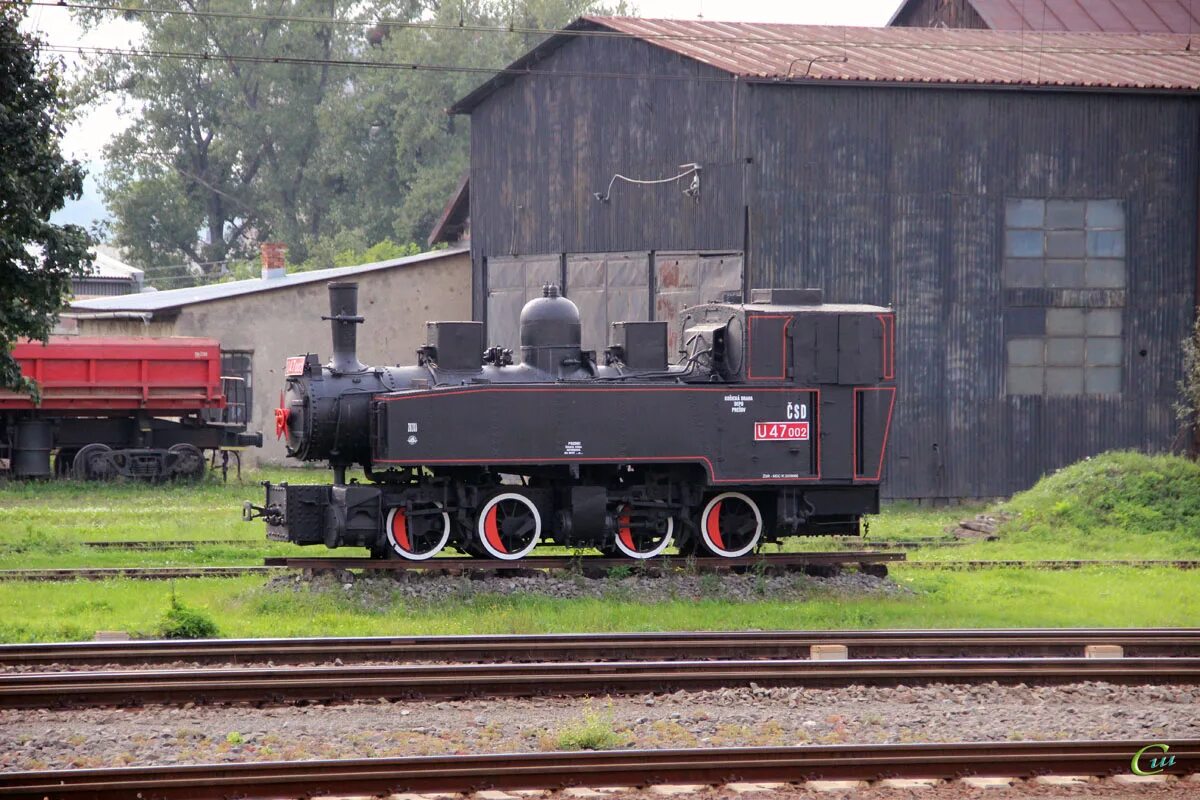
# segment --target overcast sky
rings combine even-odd
[[[880,26],[885,24],[902,0],[707,0],[630,0],[639,16],[651,17],[815,24]],[[85,197],[55,216],[55,220],[90,226],[93,221],[107,216],[94,180],[102,170],[101,152],[104,145],[128,124],[129,113],[115,100],[91,110],[71,127],[64,141],[64,153],[88,165],[89,176],[85,184]],[[39,31],[46,42],[55,45],[73,45],[127,47],[137,38],[137,23],[115,20],[85,34],[74,24],[65,8],[37,6],[30,9],[25,28]],[[68,68],[78,68],[77,61],[67,56]]]

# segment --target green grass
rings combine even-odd
[[[332,474],[325,470],[275,470],[247,471],[240,483],[233,476],[226,484],[213,477],[199,484],[146,484],[134,481],[100,484],[69,481],[0,483],[0,569],[26,569],[60,567],[186,566],[259,564],[264,556],[300,555],[303,550],[292,545],[266,542],[263,523],[243,523],[240,510],[244,501],[263,503],[261,481],[328,482]],[[151,551],[103,550],[82,546],[83,541],[152,541],[175,540],[237,540],[245,545],[204,546],[186,550]]]
[[[1190,626],[1200,617],[1200,581],[1194,573],[1155,569],[1097,568],[1067,572],[1019,571],[933,572],[896,566],[892,575],[913,593],[890,598],[817,595],[805,601],[735,603],[709,599],[646,604],[623,598],[584,600],[484,596],[429,605],[398,597],[366,609],[355,592],[266,591],[261,577],[178,581],[179,601],[211,618],[224,636],[363,635],[701,629],[792,628],[1086,626]],[[239,521],[242,501],[262,502],[260,480],[310,482],[329,480],[325,470],[277,470],[247,474],[243,483],[187,485],[0,484],[0,568],[84,566],[173,566],[259,563],[263,555],[316,554],[326,551],[265,542],[262,524]],[[1128,558],[1200,558],[1200,467],[1180,459],[1119,453],[1093,458],[1049,477],[1002,507],[1020,514],[1004,526],[1000,540],[950,548],[927,548],[910,555],[913,560]],[[119,580],[100,583],[0,583],[0,641],[87,639],[98,630],[126,630],[138,635],[153,635],[170,605],[171,587],[164,583]],[[868,540],[942,536],[944,527],[981,511],[977,506],[930,510],[896,503],[869,521]],[[85,548],[81,541],[102,540],[236,539],[246,544],[170,551],[108,551]],[[831,549],[833,539],[790,541],[786,549]]]
[[[1200,616],[1200,583],[1192,573],[1163,569],[1097,568],[1066,572],[1002,571],[936,573],[898,568],[895,577],[914,593],[892,598],[859,598],[819,594],[803,602],[732,602],[706,599],[647,604],[633,601],[486,596],[427,605],[400,597],[367,609],[354,593],[267,591],[259,578],[180,580],[173,586],[179,601],[211,618],[225,637],[581,632],[725,629],[1192,626]],[[0,641],[50,641],[88,639],[98,630],[125,630],[138,635],[153,636],[169,607],[172,588],[165,582],[0,583]]]
[[[579,719],[569,722],[556,731],[548,743],[555,749],[568,751],[591,750],[612,750],[625,746],[630,740],[629,734],[615,731],[613,711],[609,707],[602,711],[595,709],[589,699],[585,706]]]
[[[1150,456],[1129,452],[1113,452],[1082,461],[1047,477],[997,508],[1018,515],[1002,525],[999,540],[952,548],[924,549],[909,558],[915,560],[1011,559],[1016,560],[1065,559],[1200,559],[1200,465],[1176,456]]]

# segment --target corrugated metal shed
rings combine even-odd
[[[1172,33],[1189,35],[1200,31],[1200,0],[964,0],[989,29],[1002,30],[1131,33]],[[912,8],[923,3],[928,6],[928,0],[907,0],[897,11],[890,24],[895,23]]]
[[[809,68],[792,53],[843,53],[839,29],[586,19],[577,28],[601,33],[552,39],[520,61],[522,75],[504,74],[458,106],[472,109],[471,194],[475,313],[483,315],[492,265],[512,259],[598,260],[607,253],[647,253],[653,274],[675,250],[744,254],[744,280],[749,287],[821,287],[830,301],[893,304],[897,311],[897,376],[900,387],[884,492],[898,498],[994,497],[1025,488],[1047,471],[1111,448],[1167,449],[1178,431],[1171,408],[1180,371],[1178,347],[1194,320],[1200,173],[1200,100],[1193,88],[1135,92],[1119,88],[1130,75],[1119,53],[1096,53],[1095,42],[1181,41],[1177,38],[1046,33],[1046,41],[1080,43],[1093,49],[1062,53],[1108,84],[1085,92],[1058,86],[978,83],[982,62],[999,41],[1021,42],[1021,34],[939,30],[847,31],[861,41],[992,42],[990,50],[857,48],[882,70],[882,54],[894,51],[927,78],[937,67],[913,53],[948,54],[975,79],[958,84],[896,80],[898,65],[888,64],[890,80],[796,79]],[[1046,204],[1119,203],[1125,210],[1124,250],[1129,276],[1121,289],[1081,291],[1066,283],[1031,289],[1006,285],[1007,203],[1029,198]],[[1006,369],[1009,343],[1057,310],[1121,308],[1120,391],[1085,393],[1009,391]],[[702,189],[691,197],[672,184],[622,188],[609,203],[597,199],[615,174],[658,179],[691,162],[703,165]],[[998,51],[1006,64],[1037,61],[1038,34],[1024,36],[1024,50]],[[1164,58],[1186,65],[1193,82],[1195,57],[1187,50]],[[1129,55],[1130,70],[1154,60]],[[799,34],[825,34],[820,48]],[[813,71],[852,65],[816,62]]]
[[[530,70],[565,43],[579,36],[613,34],[635,38],[731,74],[750,79],[798,82],[847,82],[1091,88],[1200,91],[1200,36],[1174,35],[1043,33],[1033,36],[1017,31],[842,27],[594,16],[579,18],[452,106],[451,113],[467,113],[492,92]]]

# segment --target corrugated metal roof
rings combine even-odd
[[[163,311],[184,306],[224,299],[257,292],[270,291],[352,276],[372,271],[402,267],[466,253],[462,247],[429,252],[397,259],[360,265],[294,273],[275,278],[266,279],[260,278],[186,288],[86,300],[72,303],[70,311],[96,312],[121,311],[148,312]]]
[[[140,283],[144,274],[143,270],[131,266],[122,262],[105,247],[101,246],[93,249],[93,259],[88,275],[92,277],[105,278],[122,278]]]
[[[1192,36],[1168,35],[1041,33],[1032,36],[1018,31],[1000,31],[843,27],[646,19],[623,17],[588,17],[592,22],[639,38],[726,71],[746,77],[868,81],[895,81],[1052,86],[1200,89],[1200,52],[1191,51]],[[825,60],[845,56],[845,63]],[[1195,43],[1200,48],[1200,32]]]
[[[552,36],[452,106],[451,113],[467,113],[499,87],[514,80],[577,35],[573,31],[608,31],[628,35],[744,78],[798,82],[864,82],[969,85],[989,87],[1015,86],[1187,91],[1200,91],[1200,30],[1195,36],[1168,34],[1071,33],[919,28],[873,28],[588,16],[569,24],[563,33]]]
[[[1018,30],[1129,33],[1172,33],[1189,35],[1200,32],[1200,0],[967,0],[989,27],[1000,30]]]

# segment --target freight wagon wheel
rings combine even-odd
[[[628,504],[622,504],[617,510],[616,520],[617,524],[614,540],[615,549],[626,556],[636,559],[648,559],[660,555],[673,541],[674,519],[668,515],[659,515],[651,511],[638,513]]]
[[[186,443],[179,443],[168,447],[168,453],[174,455],[175,459],[170,469],[170,477],[186,480],[200,480],[204,476],[206,469],[205,460],[202,452],[196,446]]]
[[[79,480],[104,480],[112,478],[115,472],[110,460],[111,448],[105,444],[97,443],[92,443],[81,448],[75,456],[72,463],[72,472],[74,477]]]
[[[712,555],[729,558],[740,557],[752,551],[760,540],[763,528],[763,517],[756,502],[745,494],[738,492],[725,492],[710,498],[704,509],[700,519],[701,549]]]
[[[433,511],[443,507],[439,502],[413,504],[412,512],[433,512],[429,513],[410,513],[405,507],[397,507],[390,510],[385,521],[385,536],[394,553],[403,559],[419,561],[431,558],[439,553],[446,545],[450,537],[451,523],[449,513]]]
[[[513,492],[505,492],[494,496],[486,502],[479,514],[477,527],[478,543],[490,557],[502,560],[517,560],[531,552],[540,540],[542,523],[540,514],[534,503],[524,495]]]

